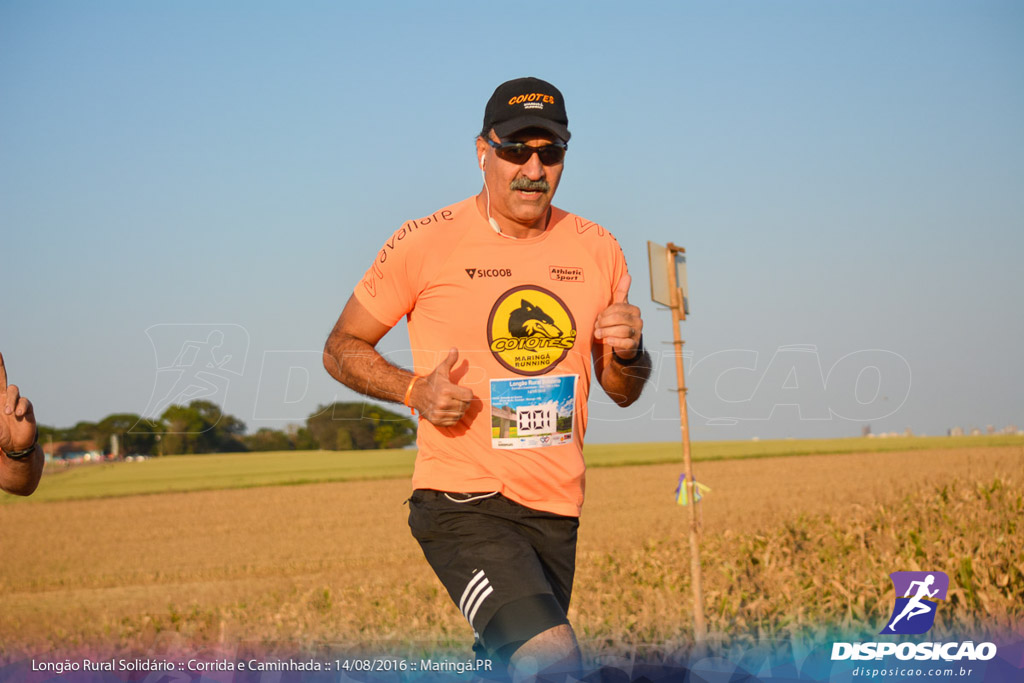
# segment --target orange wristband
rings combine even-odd
[[[410,408],[410,414],[415,416],[415,410],[409,403],[412,391],[416,381],[421,377],[414,374],[406,390],[403,402],[404,405]]]

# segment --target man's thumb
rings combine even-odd
[[[631,284],[631,276],[627,273],[622,275],[619,281],[613,296],[613,303],[628,303],[628,295]]]
[[[449,350],[448,356],[439,364],[438,369],[440,371],[447,377],[450,373],[451,370],[458,361],[459,355],[457,348],[454,347]]]

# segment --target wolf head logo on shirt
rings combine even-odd
[[[563,360],[576,341],[576,327],[574,319],[567,306],[558,296],[546,289],[531,285],[514,287],[499,296],[492,309],[487,324],[488,341],[493,355],[506,368],[520,375],[539,375],[547,372]]]
[[[521,299],[521,306],[510,314],[508,328],[510,334],[514,337],[531,337],[538,336],[550,338],[557,338],[562,336],[561,330],[555,324],[553,319],[542,310],[539,306],[535,306],[525,299]]]

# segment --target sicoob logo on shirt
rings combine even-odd
[[[503,366],[516,373],[524,375],[539,375],[548,371],[564,359],[576,341],[576,328],[573,316],[562,300],[550,291],[533,285],[526,285],[510,289],[500,296],[493,306],[488,320],[487,331],[490,349],[495,357]]]

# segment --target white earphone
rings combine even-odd
[[[484,170],[485,155],[479,156],[481,173],[484,183],[484,188],[487,199],[487,208],[488,222],[492,228],[497,234],[502,235],[501,229],[496,220],[490,216],[490,200],[489,189],[486,184],[486,178]]]

